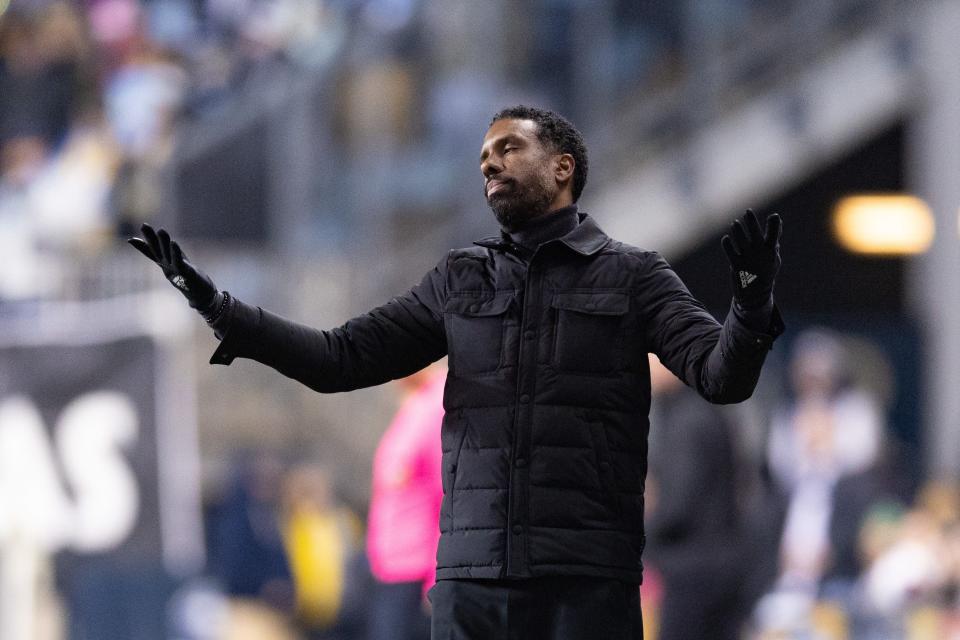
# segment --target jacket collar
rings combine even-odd
[[[585,256],[593,255],[609,242],[610,238],[604,233],[590,216],[583,212],[578,212],[579,224],[572,231],[554,241],[562,243],[574,251]],[[474,241],[475,245],[487,248],[516,253],[528,253],[524,248],[514,243],[507,234],[501,232],[501,236],[493,236]]]
[[[588,214],[582,212],[578,214],[580,222],[571,232],[558,240],[565,244],[571,249],[583,255],[594,255],[611,240]]]

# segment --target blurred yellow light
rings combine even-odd
[[[935,229],[934,218],[928,205],[920,198],[908,195],[877,194],[849,196],[841,199],[835,207],[833,220],[834,232],[841,245],[850,251],[857,253],[884,255],[901,255],[922,253],[928,249],[933,240]]]

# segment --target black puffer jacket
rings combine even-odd
[[[566,236],[542,245],[532,258],[504,237],[479,241],[477,247],[451,251],[415,288],[386,304],[331,331],[317,331],[236,301],[231,304],[229,329],[210,362],[229,364],[235,356],[255,359],[321,392],[345,391],[403,377],[448,354],[450,368],[444,399],[446,415],[442,431],[444,496],[437,578],[491,578],[580,574],[640,581],[643,545],[643,502],[650,395],[647,352],[655,352],[668,367],[711,402],[738,402],[750,396],[773,338],[783,330],[777,311],[767,334],[750,331],[731,312],[722,327],[697,303],[661,256],[609,239],[588,216],[580,213],[580,224]]]

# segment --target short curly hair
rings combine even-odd
[[[559,153],[569,153],[574,159],[575,163],[572,181],[572,195],[574,203],[578,200],[586,183],[588,170],[587,150],[581,133],[564,117],[552,111],[523,105],[519,105],[501,110],[495,114],[490,124],[505,119],[532,120],[537,126],[537,135],[540,142],[551,147]]]

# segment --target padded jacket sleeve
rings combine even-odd
[[[411,374],[446,355],[447,349],[442,310],[445,297],[445,260],[425,275],[418,285],[387,303],[334,329],[323,331],[293,322],[263,309],[232,299],[224,335],[210,362],[228,365],[237,357],[252,359],[269,366],[319,392],[332,393],[376,385]]]
[[[716,403],[734,403],[750,398],[756,385],[762,365],[774,339],[783,332],[784,326],[778,308],[774,305],[768,330],[763,332],[752,331],[739,319],[732,306],[723,324],[719,324],[693,296],[665,260],[656,253],[650,253],[641,268],[642,291],[646,338],[649,348],[671,371],[708,401]]]

